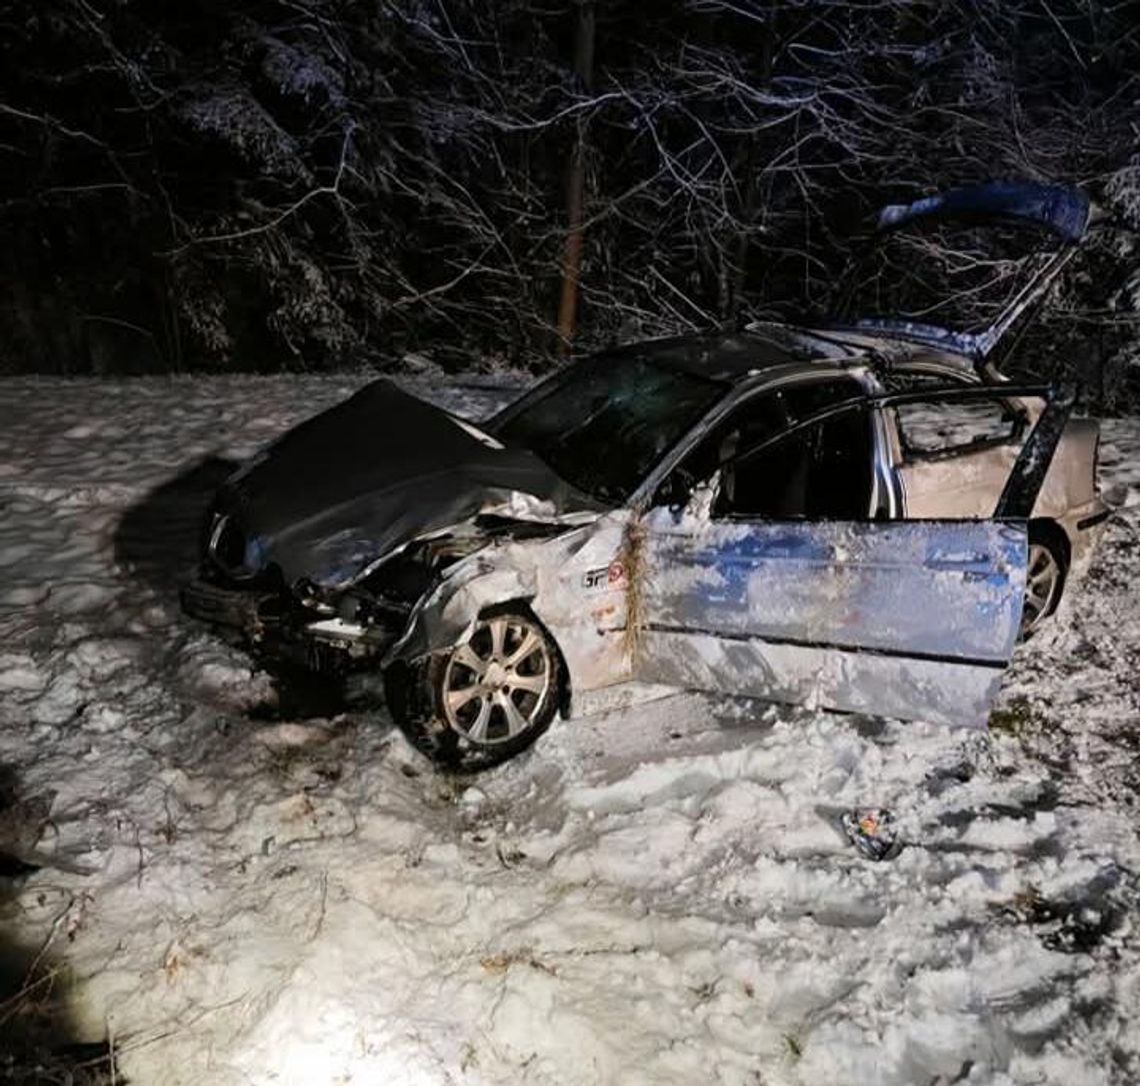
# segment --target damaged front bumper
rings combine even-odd
[[[397,615],[390,621],[359,622],[304,606],[282,590],[230,586],[200,575],[183,584],[179,597],[184,613],[217,629],[275,659],[298,663],[310,668],[324,671],[345,670],[356,664],[381,656],[401,635],[404,623]]]
[[[262,611],[279,604],[279,594],[245,589],[232,589],[197,577],[181,586],[180,600],[183,611],[189,615],[213,625],[224,627],[250,637],[256,637],[262,628]]]

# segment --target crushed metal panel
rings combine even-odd
[[[634,675],[639,679],[887,715],[980,724],[1016,641],[1025,587],[1026,527],[989,522],[753,523],[707,522],[656,509],[645,520],[646,571],[643,585],[642,624]]]
[[[549,467],[527,450],[507,448],[481,430],[379,379],[342,403],[292,429],[228,480],[219,495],[218,522],[232,528],[235,561],[224,572],[252,576],[271,564],[278,568],[288,586],[303,578],[325,589],[342,589],[367,575],[376,564],[408,543],[484,514],[560,523],[567,517],[596,515],[602,507],[561,480]]]
[[[426,596],[417,603],[403,635],[387,652],[383,663],[413,659],[463,643],[471,634],[475,617],[489,607],[518,601],[528,607],[555,640],[565,664],[572,697],[628,680],[631,676],[631,662],[627,647],[627,608],[632,570],[627,566],[629,511],[616,510],[587,525],[572,527],[555,537],[520,540],[498,539],[450,567]]]

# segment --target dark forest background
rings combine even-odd
[[[1039,373],[1076,375],[1102,410],[1127,408],[1137,396],[1140,194],[1140,4],[1132,0],[935,0],[908,4],[875,0],[656,0],[652,3],[529,0],[7,0],[0,16],[0,370],[76,374],[395,367],[412,351],[450,368],[509,364],[540,368],[566,350],[750,319],[824,312],[854,240],[877,205],[984,178],[1079,182],[1107,210],[1111,222],[1060,285],[1048,316],[1019,348],[1020,365]],[[566,264],[578,268],[576,298],[565,293]]]

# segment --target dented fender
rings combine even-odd
[[[463,644],[471,637],[478,616],[490,606],[516,600],[530,603],[536,592],[535,570],[493,563],[487,552],[500,549],[490,545],[452,565],[445,573],[414,606],[403,633],[384,655],[382,665],[386,667],[395,662],[414,660],[435,652]]]
[[[564,662],[568,684],[579,693],[629,679],[632,667],[627,631],[630,580],[623,562],[632,515],[627,511],[613,511],[590,524],[572,527],[554,537],[493,541],[449,567],[414,606],[403,633],[382,657],[382,666],[411,661],[464,644],[473,634],[477,619],[490,608],[518,602],[527,606],[553,639]]]

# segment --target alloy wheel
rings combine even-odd
[[[1056,605],[1062,577],[1062,571],[1058,559],[1050,548],[1040,543],[1030,543],[1028,551],[1026,586],[1021,625],[1021,633],[1023,637],[1033,632],[1044,618],[1048,616]]]
[[[549,642],[536,623],[520,615],[499,615],[480,620],[468,642],[453,651],[444,670],[440,692],[441,709],[448,726],[460,736],[479,746],[489,746],[516,741],[529,730],[541,726],[550,699],[555,672],[554,660]]]

